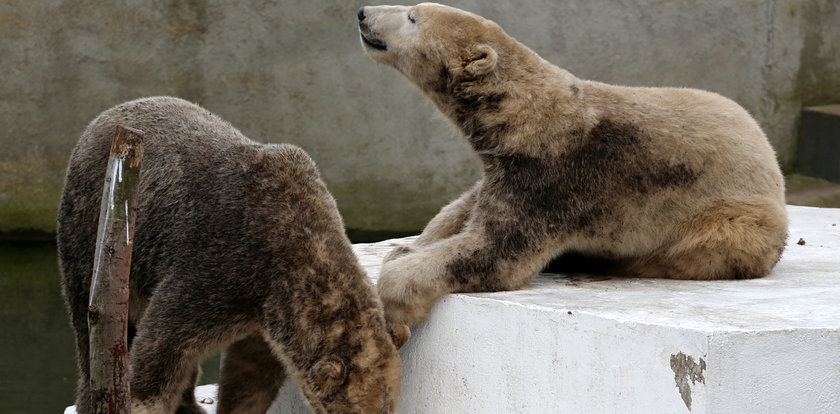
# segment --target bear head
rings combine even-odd
[[[326,355],[315,361],[303,374],[304,384],[300,387],[309,401],[314,412],[320,414],[390,414],[396,412],[399,400],[401,364],[397,347],[385,326],[385,322],[381,314],[369,315],[371,330],[361,327],[357,330],[339,335],[341,339],[324,351]]]
[[[570,130],[579,126],[564,123],[566,118],[558,117],[558,111],[575,112],[573,89],[569,89],[575,77],[544,60],[534,52],[505,33],[499,25],[478,15],[454,8],[432,3],[423,3],[415,6],[368,6],[358,10],[360,37],[366,53],[375,61],[394,67],[419,88],[461,131],[475,150],[481,154],[517,152],[538,155],[555,143],[533,139],[535,125],[541,125],[542,130]],[[565,90],[570,92],[549,93]]]
[[[511,38],[495,23],[478,15],[454,8],[434,3],[422,3],[415,6],[369,6],[359,9],[358,14],[361,41],[366,52],[375,61],[394,67],[425,92],[432,94],[436,92],[446,93],[452,82],[474,82],[492,75],[502,68],[502,57],[508,59],[519,52],[516,41]]]

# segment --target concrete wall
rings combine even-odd
[[[101,111],[120,102],[142,96],[168,94],[190,99],[227,119],[255,140],[301,144],[316,160],[350,228],[395,231],[419,229],[440,206],[469,186],[479,174],[477,161],[443,118],[395,71],[370,61],[362,52],[357,36],[355,9],[363,4],[338,0],[320,0],[315,2],[186,0],[118,1],[7,0],[0,2],[0,228],[0,232],[18,229],[52,230],[67,157],[84,125]],[[716,91],[743,103],[763,124],[787,169],[794,168],[798,113],[801,106],[840,102],[840,4],[831,0],[736,0],[708,2],[673,0],[537,0],[528,2],[463,0],[449,3],[495,19],[511,34],[551,61],[584,78],[631,85],[692,86]]]

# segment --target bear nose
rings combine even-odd
[[[362,8],[359,8],[357,13],[359,22],[360,21],[362,21],[365,19],[364,8],[365,7],[360,7]]]

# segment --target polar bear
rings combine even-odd
[[[363,49],[373,60],[394,67],[418,87],[463,134],[482,161],[484,172],[478,183],[433,218],[413,245],[396,248],[384,261],[378,286],[388,321],[410,324],[424,318],[435,299],[446,293],[511,290],[523,287],[552,259],[568,252],[613,261],[617,275],[703,280],[756,278],[767,275],[781,256],[787,235],[783,179],[773,150],[755,120],[739,105],[717,94],[694,89],[623,87],[580,79],[546,61],[507,34],[495,23],[472,13],[437,4],[425,3],[411,7],[395,6],[364,7],[357,12]]]
[[[386,325],[380,300],[352,250],[334,202],[307,153],[291,145],[266,145],[251,141],[225,121],[194,104],[172,97],[153,97],[125,103],[104,112],[86,128],[71,157],[58,219],[58,242],[64,294],[76,334],[80,376],[77,403],[78,413],[90,414],[87,308],[102,190],[111,141],[117,124],[144,130],[144,156],[137,193],[138,206],[130,278],[129,330],[132,413],[201,413],[193,395],[200,359],[212,352],[227,348],[221,373],[217,413],[265,413],[287,375],[294,376],[315,413],[395,413],[399,394],[400,359]]]

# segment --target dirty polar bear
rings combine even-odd
[[[117,124],[143,130],[145,154],[139,183],[137,219],[130,278],[129,330],[132,413],[202,413],[193,395],[200,359],[226,347],[227,351],[221,372],[217,413],[266,413],[287,373],[295,377],[315,413],[382,414],[395,412],[400,384],[400,358],[387,330],[380,301],[351,249],[334,201],[320,179],[313,161],[299,148],[288,145],[266,145],[251,141],[226,122],[198,106],[176,98],[158,97],[127,102],[102,113],[85,130],[71,157],[58,220],[58,241],[65,296],[76,333],[80,376],[76,410],[81,414],[90,414],[87,307],[103,181],[113,133]]]
[[[782,176],[774,153],[759,126],[743,108],[720,95],[695,89],[621,87],[580,79],[546,61],[505,33],[497,24],[474,14],[437,4],[425,3],[413,7],[391,6],[364,7],[358,11],[361,40],[370,58],[396,68],[422,91],[459,128],[479,156],[484,168],[483,177],[475,186],[440,211],[413,245],[399,247],[386,256],[378,285],[388,321],[411,324],[425,317],[435,299],[446,293],[509,290],[524,287],[552,258],[571,252],[612,261],[618,273],[629,276],[703,280],[753,278],[767,275],[780,257],[787,237]]]

